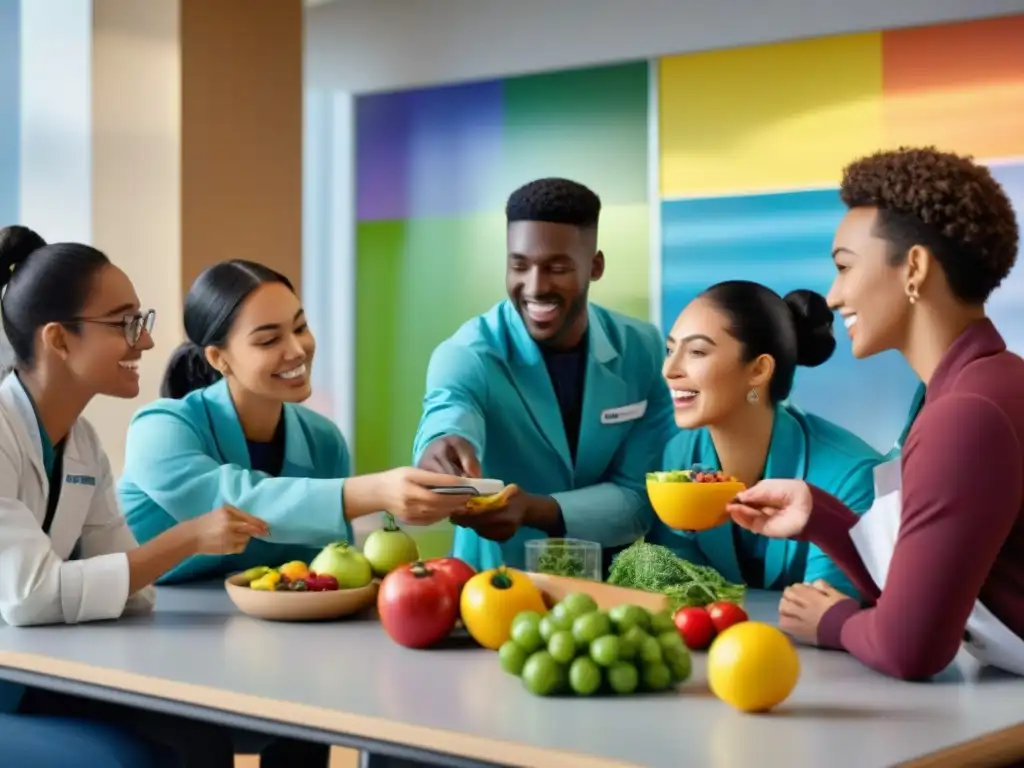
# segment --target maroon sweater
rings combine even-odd
[[[880,594],[848,536],[858,517],[834,497],[813,487],[814,509],[802,538],[817,544],[851,580],[871,606],[865,609],[852,599],[839,602],[826,612],[817,631],[820,646],[847,650],[865,664],[888,675],[905,679],[924,679],[939,673],[953,660],[963,640],[967,619],[977,599],[1015,634],[1024,638],[1024,359],[1006,350],[1004,341],[989,319],[971,324],[946,353],[930,380],[923,407],[908,435],[902,454],[902,522],[884,593]]]

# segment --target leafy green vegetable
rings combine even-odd
[[[584,558],[579,554],[571,551],[564,547],[550,543],[538,557],[537,566],[539,572],[554,575],[578,578],[586,577]]]
[[[730,583],[713,568],[694,564],[681,559],[664,547],[639,540],[615,557],[612,563],[607,583],[663,594],[668,598],[673,611],[683,607],[703,606],[718,601],[742,602],[745,591],[744,585]]]

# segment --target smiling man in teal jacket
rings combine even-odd
[[[565,179],[540,179],[513,192],[507,204],[507,299],[467,323],[435,349],[428,367],[424,409],[415,440],[413,460],[423,468],[517,484],[522,490],[504,509],[456,518],[454,554],[480,569],[504,565],[524,567],[526,540],[562,536],[594,541],[610,552],[648,533],[653,517],[645,492],[645,474],[658,468],[663,448],[675,431],[670,394],[660,374],[665,344],[653,326],[588,303],[589,285],[602,277],[606,263],[596,241],[601,202],[589,188]]]

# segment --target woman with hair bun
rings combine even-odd
[[[828,360],[836,347],[833,330],[834,317],[823,296],[808,290],[791,291],[784,299],[766,286],[746,281],[728,281],[711,286],[684,308],[669,333],[663,374],[672,394],[676,424],[682,429],[667,445],[662,466],[664,470],[688,469],[697,465],[733,476],[750,487],[763,478],[800,478],[826,487],[854,509],[867,510],[873,499],[872,470],[882,457],[870,446],[847,430],[785,402],[791,391],[797,366],[818,366]],[[823,580],[852,589],[833,562],[818,548],[806,543],[773,541],[728,523],[703,532],[672,531],[657,519],[648,540],[667,546],[687,561],[714,567],[729,580],[756,588],[779,589],[798,582]]]
[[[268,533],[263,521],[223,504],[196,510],[195,517],[138,546],[116,502],[113,471],[94,428],[81,414],[95,396],[134,398],[139,394],[138,367],[142,354],[152,348],[153,311],[142,308],[130,279],[96,248],[76,243],[46,244],[36,232],[22,226],[0,228],[0,314],[13,369],[0,382],[0,617],[9,625],[73,624],[109,620],[153,609],[155,580],[190,556],[227,554],[243,550],[251,537]],[[0,683],[0,763],[30,766],[63,764],[137,766],[179,764],[217,768],[233,764],[232,742],[220,727],[45,690]]]

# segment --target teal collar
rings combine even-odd
[[[252,468],[246,439],[226,381],[223,379],[201,391],[209,421],[209,425],[221,454],[219,458],[224,463],[237,465],[247,469]],[[282,475],[297,476],[307,475],[314,469],[309,445],[298,411],[299,406],[286,402],[283,412],[285,423],[285,455]]]
[[[764,478],[801,479],[805,476],[808,458],[808,441],[805,431],[797,419],[789,410],[795,410],[793,405],[776,405],[772,432],[764,474]],[[721,470],[721,464],[709,431],[702,427],[700,437],[694,443],[694,453],[691,463],[699,463],[713,470]]]
[[[927,388],[925,384],[921,383],[915,392],[905,425],[894,446],[886,457],[887,460],[894,458],[899,455],[912,427],[925,403]]]
[[[795,413],[800,413],[794,406],[780,403],[775,409],[775,415],[764,475],[764,479],[805,479],[808,461],[808,438]],[[729,522],[698,534],[698,539],[705,551],[717,551],[727,558],[723,563],[717,563],[724,577],[733,582],[742,582],[742,577],[732,538],[733,523]],[[764,585],[770,585],[776,582],[789,561],[794,557],[799,543],[788,540],[772,539],[767,544],[764,560]],[[708,429],[702,429],[702,434],[694,445],[695,449],[692,463],[712,464],[708,469],[721,470],[720,462]],[[701,462],[701,457],[708,458]]]
[[[55,462],[55,448],[43,425],[37,406],[28,390],[18,377],[18,382],[32,408],[32,411],[35,417],[41,447],[42,459],[44,470],[48,476],[52,474]],[[14,376],[17,377],[15,372]]]
[[[522,365],[536,365],[544,363],[540,348],[530,335],[518,312],[512,302],[506,299],[502,303],[502,313],[511,332],[511,340],[515,351],[516,362]],[[603,365],[618,356],[618,352],[612,344],[606,330],[593,311],[588,311],[588,356]]]
[[[588,348],[580,430],[575,460],[571,456],[554,388],[539,346],[532,338],[511,301],[504,300],[500,310],[508,332],[509,356],[516,386],[524,402],[547,441],[559,457],[566,484],[571,488],[576,487],[576,478],[583,472],[608,465],[608,452],[615,447],[603,438],[600,414],[605,410],[628,404],[628,386],[616,369],[619,352],[612,343],[600,314],[590,307],[587,340]]]

